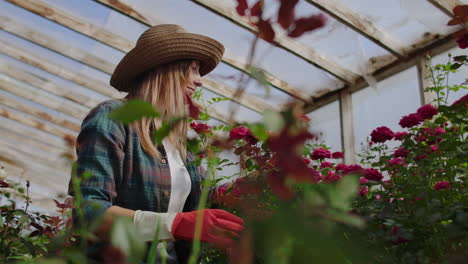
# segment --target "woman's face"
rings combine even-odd
[[[189,73],[186,85],[182,86],[185,90],[185,95],[190,98],[191,98],[196,88],[202,85],[201,81],[201,77],[199,72],[200,66],[199,62],[194,60],[189,67]]]

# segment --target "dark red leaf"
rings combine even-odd
[[[458,17],[454,17],[454,18],[450,20],[450,21],[446,24],[450,26],[457,25],[463,23],[463,19],[462,19]]]
[[[327,20],[325,15],[321,14],[317,15],[313,15],[309,17],[301,18],[295,21],[294,24],[294,29],[287,35],[294,38],[300,37],[303,34],[307,32],[315,30],[324,26]]]
[[[294,8],[298,2],[298,0],[280,0],[281,2],[280,7],[278,11],[278,22],[284,29],[288,29],[291,24],[293,23],[295,16],[294,12]]]
[[[64,209],[69,208],[67,204],[58,202],[57,200],[53,199],[54,203],[55,202],[57,207],[61,209]]]
[[[0,188],[8,188],[9,186],[9,184],[2,180],[0,180]]]
[[[253,17],[261,17],[263,9],[263,0],[258,0],[250,10],[250,15]]]
[[[44,228],[38,224],[34,222],[31,222],[31,226],[35,227],[37,229],[41,232],[44,232]]]
[[[468,15],[468,5],[459,5],[455,7],[454,6],[453,12],[455,16],[462,17],[467,17]]]
[[[29,237],[33,237],[37,236],[41,234],[41,231],[37,230],[33,231],[29,236]]]
[[[245,13],[248,8],[248,5],[247,0],[237,0],[238,4],[236,8],[237,13],[242,16],[245,16]]]
[[[270,21],[268,20],[263,20],[261,18],[257,24],[258,30],[259,31],[258,36],[266,41],[270,42],[274,42],[273,41],[275,37],[275,33],[272,26]]]

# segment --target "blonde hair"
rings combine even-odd
[[[134,85],[125,99],[138,99],[146,101],[152,104],[155,109],[160,113],[160,118],[145,118],[132,124],[137,129],[140,139],[142,148],[147,154],[161,158],[161,154],[158,150],[155,144],[153,134],[155,130],[161,127],[162,121],[166,121],[176,117],[184,117],[188,116],[188,107],[185,102],[185,87],[182,86],[188,79],[189,72],[192,61],[188,60],[185,60],[163,65],[152,70],[139,77],[133,84]],[[186,152],[187,132],[188,126],[187,122],[181,121],[174,128],[168,136],[169,141],[179,152],[184,161],[186,158]]]

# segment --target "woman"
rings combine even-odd
[[[97,232],[101,238],[107,239],[114,216],[125,216],[131,218],[141,234],[141,240],[152,241],[159,226],[159,240],[167,240],[167,263],[185,263],[190,253],[191,245],[186,243],[193,239],[202,177],[186,150],[187,122],[180,122],[159,147],[153,143],[152,132],[160,126],[162,120],[188,115],[188,105],[192,103],[191,97],[196,87],[201,85],[200,78],[214,69],[221,59],[225,47],[217,41],[202,35],[190,33],[177,25],[159,25],[150,28],[141,35],[135,47],[120,61],[113,74],[110,82],[113,87],[120,91],[129,92],[124,100],[110,100],[102,103],[93,109],[84,120],[77,141],[77,175],[90,174],[90,178],[82,180],[80,187],[84,200],[83,205],[86,221],[92,221],[100,217],[104,219]],[[233,242],[232,237],[238,236],[243,228],[243,220],[222,210],[206,209],[203,213],[201,240],[213,244],[218,247],[230,247]],[[160,112],[160,119],[144,119],[126,126],[109,118],[109,113],[123,104],[128,99],[140,99],[151,103]]]

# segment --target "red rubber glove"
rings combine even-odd
[[[244,229],[244,221],[240,218],[223,210],[217,209],[205,209],[200,212],[203,213],[202,228],[200,238],[201,241],[210,243],[219,248],[229,248],[233,246],[234,238],[239,237],[239,233]],[[191,212],[178,213],[173,222],[171,229],[172,234],[175,239],[186,240],[194,240],[195,227],[198,211],[193,211]]]

